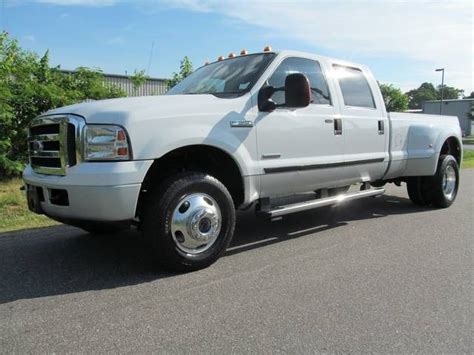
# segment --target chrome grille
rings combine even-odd
[[[80,132],[80,121],[76,118],[72,118],[68,116],[46,116],[35,119],[29,129],[28,144],[30,163],[33,170],[41,174],[60,175],[66,175],[67,168],[76,165],[78,160],[78,149],[76,149],[76,140],[79,136]]]

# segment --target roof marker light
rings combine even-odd
[[[211,62],[207,61],[203,64],[206,66],[210,64],[210,63]]]
[[[220,56],[216,59],[219,61],[220,61],[224,60],[224,56]]]
[[[266,52],[271,52],[272,50],[271,46],[267,45],[267,47],[266,45],[263,51]]]
[[[242,49],[240,53],[240,55],[243,55],[241,56],[246,55],[248,54],[248,52],[246,49]]]
[[[229,52],[228,58],[234,58],[236,56],[232,51],[230,54]]]

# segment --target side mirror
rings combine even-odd
[[[258,107],[260,111],[266,112],[270,112],[276,109],[276,103],[271,100],[272,95],[275,93],[276,89],[272,86],[268,86],[261,88],[258,94]]]
[[[287,76],[285,82],[285,102],[287,107],[296,108],[301,108],[306,107],[310,104],[311,98],[311,91],[309,81],[307,77],[303,74],[299,73],[295,73]]]

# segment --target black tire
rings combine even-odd
[[[204,268],[215,262],[225,251],[232,239],[236,221],[236,213],[232,198],[226,187],[214,177],[203,173],[193,172],[188,172],[175,175],[167,179],[157,188],[152,190],[145,206],[143,221],[143,232],[144,238],[150,245],[158,263],[168,269],[179,271],[191,271]],[[183,251],[177,236],[172,233],[173,214],[179,211],[178,204],[182,206],[183,200],[188,196],[193,196],[193,194],[202,194],[208,196],[215,201],[220,212],[220,230],[215,229],[216,240],[203,252],[189,253]]]
[[[459,186],[459,167],[455,158],[451,155],[442,155],[439,159],[437,169],[435,175],[428,177],[426,181],[430,202],[434,207],[441,208],[447,208],[455,201]],[[445,182],[445,177],[447,173],[450,177],[448,181],[452,181],[452,191],[446,186],[448,186]],[[454,178],[454,181],[450,180]]]
[[[426,206],[430,204],[429,198],[427,194],[426,183],[426,177],[410,177],[406,182],[407,186],[407,190],[409,197],[413,204],[420,206]]]

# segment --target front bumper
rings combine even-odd
[[[63,220],[81,220],[111,222],[126,221],[134,218],[142,182],[153,160],[143,161],[81,163],[69,169],[67,175],[63,176],[45,175],[36,173],[28,165],[23,174],[23,179],[30,190],[35,190],[38,196],[36,212],[42,212],[51,217]]]

